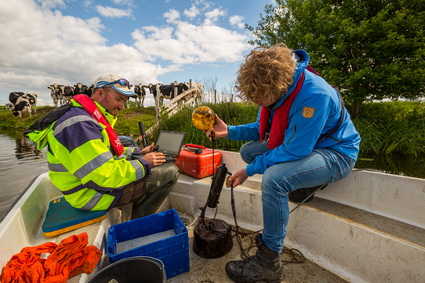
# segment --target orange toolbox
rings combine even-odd
[[[214,163],[214,172],[216,172],[217,167],[222,164],[222,156],[220,151],[214,149],[214,156],[213,154],[213,150],[207,148],[203,146],[192,144],[185,144],[180,152],[179,156],[176,160],[175,164],[179,169],[181,173],[198,178],[203,178],[209,176],[213,174],[213,161]]]

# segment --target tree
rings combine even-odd
[[[254,45],[269,46],[282,42],[292,49],[305,49],[311,56],[311,66],[315,69],[330,83],[339,87],[345,100],[353,104],[352,115],[355,116],[359,113],[361,104],[368,100],[397,99],[401,98],[416,99],[424,96],[425,66],[425,36],[423,28],[425,24],[425,0],[276,0],[276,5],[267,5],[257,27],[246,26],[257,38],[249,43]]]
[[[204,93],[207,93],[209,97],[209,102],[214,102],[215,104],[216,99],[215,94],[216,96],[216,89],[218,78],[216,77],[212,78],[205,79],[203,82],[204,84]]]

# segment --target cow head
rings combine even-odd
[[[13,110],[14,108],[14,104],[10,102],[9,102],[5,104],[5,110]]]

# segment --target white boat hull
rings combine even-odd
[[[286,246],[299,249],[312,263],[305,265],[311,267],[313,263],[337,275],[330,282],[342,281],[357,282],[423,282],[425,275],[425,212],[425,180],[374,172],[355,170],[345,179],[330,185],[325,189],[317,193],[313,201],[302,206],[291,214],[287,230]],[[52,238],[45,238],[41,231],[41,227],[49,202],[53,199],[61,197],[61,192],[52,185],[46,172],[37,178],[16,203],[0,225],[0,270],[9,259],[24,247],[37,245],[50,241],[58,243],[70,235],[85,232],[89,233],[89,244],[94,244],[104,252],[106,244],[105,235],[109,226],[118,223],[123,219],[118,209],[108,213],[108,217],[101,222]],[[182,174],[178,182],[161,209],[175,208],[192,229],[196,224],[200,213],[199,207],[203,207],[209,192],[211,178],[197,179]],[[256,175],[234,190],[238,223],[240,227],[252,231],[262,230],[261,177]],[[223,259],[212,260],[202,259],[191,253],[190,259],[191,271],[170,279],[169,282],[190,282],[215,279],[216,282],[231,282],[223,272],[225,261],[239,258],[237,248],[235,246],[229,256]],[[231,198],[230,189],[223,188],[220,199],[217,217],[233,225],[234,221],[230,203]],[[231,173],[245,166],[238,153],[223,152],[223,160]],[[287,266],[287,280],[294,282],[307,282],[316,277],[305,277],[297,279],[300,271],[299,267]],[[86,282],[90,276],[84,275],[72,278],[69,282]],[[206,216],[213,217],[215,210],[207,209]],[[212,271],[206,271],[207,262],[211,264]],[[105,255],[98,267],[105,266]],[[290,209],[296,205],[290,202]]]

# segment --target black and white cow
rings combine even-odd
[[[90,97],[91,97],[94,86],[92,83],[88,88],[87,86],[86,95]]]
[[[88,89],[87,85],[85,85],[81,83],[78,83],[74,85],[74,93],[75,95],[80,94],[86,94]]]
[[[144,100],[146,95],[146,91],[145,88],[149,87],[141,84],[139,84],[134,86],[134,91],[137,95],[137,97],[135,97],[137,105],[143,107],[144,107]]]
[[[14,116],[19,116],[20,118],[23,116],[23,112],[28,111],[28,112],[31,117],[31,106],[29,101],[28,98],[23,95],[23,96],[18,97],[15,103],[10,102],[13,106],[12,112]]]
[[[11,110],[14,115],[17,116],[22,117],[24,111],[28,111],[30,116],[31,116],[32,109],[36,114],[36,110],[37,96],[34,92],[27,93],[21,92],[11,92],[9,95],[9,103],[6,104],[5,107],[7,110]]]
[[[25,93],[23,92],[11,92],[9,95],[9,102],[13,104],[14,105],[16,104],[17,100],[21,97],[25,95]]]
[[[175,82],[169,85],[164,85],[160,83],[154,84],[156,85],[150,84],[148,86],[151,93],[153,94],[155,102],[156,118],[159,121],[160,111],[163,105],[163,102],[164,98],[171,100],[181,94],[185,91],[189,89],[189,85],[185,83],[181,83]]]
[[[13,104],[10,102],[9,102],[5,104],[5,110],[13,110],[14,108],[14,104]]]
[[[47,87],[47,88],[51,90],[51,96],[53,100],[55,107],[57,107],[63,104],[63,95],[60,89],[60,85],[59,85],[55,83]]]
[[[35,114],[36,112],[37,96],[38,95],[33,92],[29,92],[24,95],[28,100],[32,109],[32,110]]]
[[[74,90],[72,86],[66,86],[63,85],[59,86],[61,94],[63,97],[63,103],[65,104],[69,102],[72,98],[74,94]]]

